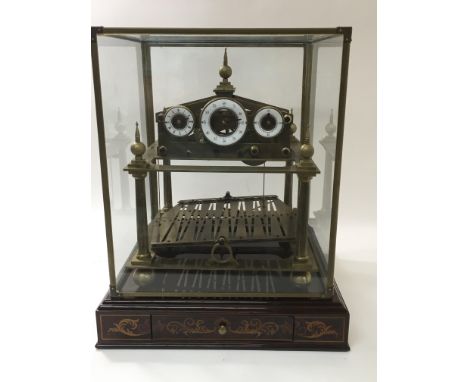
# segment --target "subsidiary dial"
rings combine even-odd
[[[284,121],[282,116],[280,112],[274,108],[270,107],[264,107],[259,110],[256,114],[254,118],[254,127],[256,132],[261,136],[267,138],[271,138],[277,136],[282,130],[284,125]]]
[[[204,136],[211,142],[220,146],[228,146],[237,143],[245,134],[247,126],[247,116],[242,106],[235,101],[225,98],[221,98],[210,101],[203,109],[201,113],[201,126]]]
[[[176,106],[168,109],[165,114],[164,119],[164,123],[167,131],[173,135],[177,137],[183,137],[189,135],[193,129],[194,125],[194,117],[191,111],[187,108],[183,106]]]

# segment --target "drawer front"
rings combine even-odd
[[[151,315],[126,313],[121,314],[112,312],[108,314],[104,313],[100,313],[97,318],[98,320],[99,336],[101,340],[106,341],[146,341],[151,339]]]
[[[224,315],[191,314],[193,315],[186,315],[162,316],[152,315],[153,340],[176,340],[185,341],[192,340],[196,341],[225,340],[256,340],[292,341],[293,329],[293,319],[288,316],[255,316],[255,317],[244,315],[234,316]]]
[[[322,343],[345,342],[346,318],[342,317],[324,316],[295,316],[294,342],[318,342]]]

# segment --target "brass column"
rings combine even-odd
[[[310,132],[309,128],[310,120],[311,93],[312,65],[312,60],[313,48],[312,44],[306,44],[304,47],[302,87],[301,117],[300,141],[301,143],[300,154],[300,159],[298,167],[305,169],[313,167],[313,163],[311,159],[313,152],[313,148],[310,142]],[[298,173],[298,195],[296,235],[296,250],[295,261],[302,262],[308,261],[307,248],[307,231],[309,216],[310,192],[310,181],[313,174],[306,172]]]
[[[297,241],[296,242],[297,246],[295,258],[295,261],[300,262],[304,262],[308,261],[307,248],[307,232],[309,216],[310,194],[310,181],[313,175],[312,171],[305,171],[298,174],[299,181],[298,190],[298,202],[297,211],[298,209],[296,232]],[[309,141],[309,137],[308,130],[306,130],[306,136],[300,150],[301,159],[298,165],[298,167],[305,170],[309,169],[312,170],[314,167],[313,163],[311,159],[314,151],[312,146]]]
[[[171,176],[171,172],[164,172],[163,175],[164,197],[164,208],[167,210],[171,208],[172,208],[172,187]],[[164,159],[162,164],[169,167],[171,163],[169,159]]]
[[[284,195],[284,203],[289,206],[292,207],[292,190],[293,186],[292,182],[293,174],[288,172],[285,176]],[[293,161],[287,161],[285,166],[289,167],[293,165]]]
[[[138,124],[136,124],[135,142],[131,147],[131,152],[135,155],[135,159],[129,164],[126,170],[134,177],[135,181],[136,209],[137,237],[138,248],[137,259],[143,262],[151,262],[151,254],[149,248],[148,226],[146,200],[145,180],[149,166],[147,162],[143,159],[143,155],[146,151],[146,147],[140,140],[140,133],[138,128]]]
[[[299,180],[298,210],[297,223],[297,252],[295,258],[295,260],[300,262],[307,261],[308,258],[307,253],[307,229],[309,213],[310,185],[310,178],[308,178],[300,175]]]
[[[293,181],[293,174],[291,173],[286,173],[285,175],[284,196],[284,203],[289,206],[292,207],[292,203]],[[297,130],[297,126],[293,123],[291,123],[290,127],[290,131],[291,137],[294,135]],[[285,163],[286,167],[290,167],[294,165],[294,161],[292,160],[287,160]],[[291,117],[293,113],[292,109],[291,108]]]

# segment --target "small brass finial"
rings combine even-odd
[[[333,109],[331,109],[329,120],[329,122],[325,127],[325,129],[328,135],[331,136],[336,132],[337,128],[333,121]]]
[[[140,137],[139,125],[137,121],[136,123],[135,138],[135,142],[131,147],[131,151],[135,156],[137,159],[141,159],[143,154],[146,152],[146,146],[141,142]]]
[[[140,136],[139,125],[137,121],[136,123],[135,138],[135,142],[138,143],[140,142]]]
[[[228,62],[227,47],[225,49],[223,60],[223,64],[219,70],[219,75],[221,76],[222,80],[214,90],[215,93],[219,96],[232,96],[235,90],[235,89],[232,85],[228,80],[232,73],[232,69],[229,65]]]
[[[223,82],[227,82],[228,78],[232,75],[232,69],[228,64],[227,48],[225,48],[224,56],[223,61],[223,66],[220,68],[219,73],[222,78],[223,78]]]

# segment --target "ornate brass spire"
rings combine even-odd
[[[223,64],[219,70],[219,74],[223,79],[214,90],[215,94],[219,96],[232,96],[235,90],[235,89],[232,85],[228,80],[232,73],[232,68],[228,65],[228,61],[227,48],[225,50],[223,60]]]

